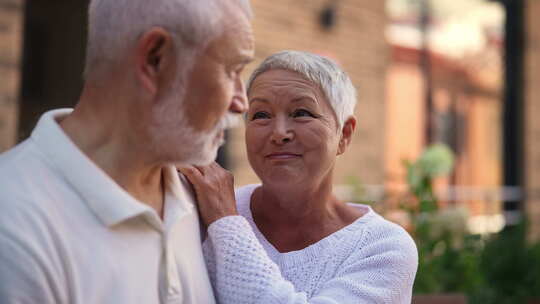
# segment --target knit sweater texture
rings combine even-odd
[[[281,253],[267,240],[254,223],[250,208],[251,194],[260,185],[249,185],[238,189],[236,193],[237,207],[240,215],[225,217],[211,224],[208,229],[208,236],[203,245],[203,251],[212,283],[218,302],[222,304],[302,304],[393,303],[410,303],[413,284],[418,264],[418,256],[415,244],[406,231],[399,226],[384,219],[367,205],[355,205],[366,213],[354,222],[317,242],[301,250]]]

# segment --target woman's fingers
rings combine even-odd
[[[231,173],[220,166],[220,165],[215,162],[209,165],[203,166],[193,166],[200,172],[201,176],[201,181],[203,181],[209,183],[213,183],[222,181],[227,179],[227,178],[230,174]]]
[[[217,162],[214,162],[209,165],[210,167],[215,169],[217,170],[222,169],[220,170],[225,170],[224,168],[220,166]]]
[[[193,166],[200,171],[202,175],[206,176],[208,174],[213,174],[221,172],[226,171],[225,169],[220,166],[217,162],[214,162],[210,164],[205,166]]]
[[[198,173],[197,172],[200,174],[196,168],[192,166],[184,166],[182,167],[177,167],[177,170],[181,172],[183,174],[189,177],[190,176],[194,176]]]
[[[220,218],[225,216],[237,214],[234,193],[234,179],[231,173],[220,166],[215,162],[207,166],[187,166],[177,169],[193,184],[196,194],[201,215],[207,225]]]
[[[178,167],[177,170],[181,172],[193,185],[198,184],[199,182],[202,178],[202,172],[198,169],[193,166],[185,166],[183,167]]]
[[[179,167],[178,170],[187,177],[190,182],[196,187],[203,186],[207,184],[213,184],[223,182],[228,172],[216,163],[211,164],[206,166],[189,166]]]

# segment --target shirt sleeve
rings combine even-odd
[[[58,296],[57,290],[54,286],[52,277],[47,270],[47,265],[44,261],[40,260],[37,249],[32,247],[32,243],[27,241],[23,238],[15,236],[4,230],[0,232],[0,303],[5,304],[33,304],[37,303],[44,304],[62,303]],[[32,234],[27,237],[32,238]]]
[[[308,304],[385,303],[410,303],[412,287],[417,265],[417,252],[414,243],[404,231],[402,236],[388,241],[361,242],[361,247],[347,258],[334,277],[323,284],[317,293],[308,298],[306,293],[295,289],[292,283],[283,278],[278,267],[268,256],[258,241],[247,221],[242,216],[229,216],[212,223],[208,230],[213,253],[212,257],[214,276],[214,285],[219,302],[223,304]]]

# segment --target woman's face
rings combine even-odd
[[[248,94],[249,104],[246,128],[246,142],[248,158],[252,167],[264,184],[284,184],[289,186],[303,184],[317,185],[326,180],[331,183],[332,171],[338,150],[341,134],[338,129],[334,112],[321,90],[315,85],[298,74],[290,71],[282,70],[272,70],[259,75],[254,81]]]

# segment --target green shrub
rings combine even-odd
[[[444,145],[438,144],[429,147],[416,162],[405,162],[409,190],[414,200],[403,202],[402,206],[410,215],[412,226],[411,232],[417,244],[419,255],[419,266],[413,293],[463,293],[468,295],[470,303],[496,304],[513,304],[524,303],[533,298],[540,299],[540,243],[531,244],[526,241],[527,229],[526,222],[485,238],[469,234],[466,228],[467,213],[459,209],[449,209],[439,210],[438,202],[433,190],[433,178],[451,173],[454,158],[452,152]]]

